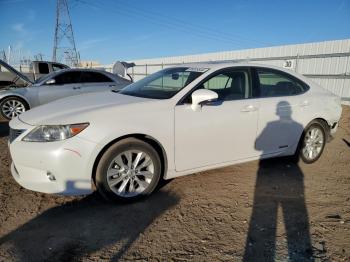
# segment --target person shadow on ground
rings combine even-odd
[[[260,160],[257,175],[254,196],[253,209],[249,224],[249,228],[246,240],[244,256],[242,261],[273,261],[277,260],[294,261],[313,261],[313,255],[309,229],[308,214],[304,194],[304,176],[302,171],[299,166],[291,161],[287,158],[275,158],[277,159]],[[301,125],[292,119],[292,111],[288,102],[282,101],[277,106],[276,113],[280,119],[276,121],[269,122],[262,132],[256,140],[255,147],[264,154],[269,146],[266,142],[265,137],[271,137],[271,132],[276,133],[276,130],[282,130],[286,127],[303,129]],[[277,226],[283,227],[283,224],[278,225],[278,209],[281,208],[286,235],[288,251],[288,257],[276,257],[276,250],[285,247],[283,237],[277,237]],[[275,139],[283,138],[283,134],[279,137],[275,137]]]
[[[145,200],[130,204],[120,204],[108,203],[95,193],[79,200],[74,200],[48,210],[1,238],[0,239],[0,249],[1,253],[10,254],[12,259],[23,261],[78,261],[88,259],[91,255],[95,260],[107,259],[111,261],[119,261],[131,246],[139,237],[157,218],[176,205],[179,201],[177,196],[164,190],[160,190]],[[132,254],[135,259],[144,257],[145,254],[133,254]]]

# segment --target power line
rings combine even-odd
[[[123,16],[129,19],[134,20],[130,17],[135,17],[150,21],[153,24],[161,26],[166,28],[175,29],[192,35],[197,37],[234,44],[241,47],[246,47],[244,44],[249,41],[255,43],[260,42],[255,40],[245,40],[238,38],[233,38],[225,33],[210,29],[202,26],[191,24],[176,18],[170,18],[160,14],[151,11],[147,13],[136,7],[132,7],[125,4],[121,5],[117,2],[113,2],[114,6],[110,10]],[[87,6],[93,7],[104,11],[106,7],[103,3],[96,1],[90,2],[83,0],[75,0]]]
[[[176,23],[170,22],[160,18],[161,17],[156,17],[140,12],[137,9],[133,10],[129,9],[125,10],[125,7],[117,6],[113,6],[116,8],[112,8],[113,11],[125,17],[134,21],[131,16],[143,19],[148,21],[153,24],[158,25],[164,28],[175,29],[194,36],[206,39],[210,39],[210,40],[227,42],[232,44],[234,41],[237,45],[239,43],[234,40],[228,38],[224,36],[213,35],[212,33],[204,32],[198,28],[192,29],[187,26],[180,25]],[[102,6],[98,6],[95,1],[94,4],[85,2],[85,3],[98,8],[102,9]]]
[[[260,43],[266,45],[273,45],[270,43],[264,42],[254,39],[247,38],[240,35],[231,33],[223,32],[223,31],[198,24],[193,23],[189,23],[176,17],[164,16],[166,15],[151,10],[147,10],[141,9],[133,5],[132,4],[131,6],[129,2],[128,3],[124,3],[121,5],[119,5],[119,8],[128,8],[129,12],[133,10],[147,15],[148,14],[153,14],[153,17],[159,19],[161,16],[161,19],[170,20],[182,26],[185,26],[190,27],[194,29],[199,29],[204,32],[212,34],[220,37],[224,37],[233,41],[247,42],[256,43]],[[113,2],[114,4],[118,4],[118,2]]]

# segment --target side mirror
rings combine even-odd
[[[199,89],[195,91],[194,91],[191,96],[192,98],[192,103],[191,108],[195,111],[201,108],[201,104],[205,102],[209,102],[218,99],[218,94],[215,92],[211,90],[205,89]]]
[[[172,80],[178,80],[179,78],[179,74],[177,73],[173,73],[172,76]]]
[[[44,83],[47,85],[52,85],[56,83],[55,79],[51,79],[49,80],[48,80]]]

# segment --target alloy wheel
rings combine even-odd
[[[302,153],[303,155],[306,159],[311,161],[317,158],[318,158],[322,151],[324,144],[324,134],[320,128],[318,127],[313,127],[309,129],[305,135],[304,141],[304,145],[302,149]]]
[[[16,117],[22,113],[26,111],[25,105],[20,101],[15,99],[11,99],[4,102],[1,109],[2,109],[2,113],[9,119]]]
[[[154,164],[150,156],[146,153],[142,151],[138,150],[129,150],[121,153],[111,161],[107,171],[107,182],[110,189],[117,195],[121,197],[134,197],[143,193],[150,185],[154,177],[155,167],[154,169]]]

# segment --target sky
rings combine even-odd
[[[280,1],[266,0],[262,1],[254,0],[218,0],[214,1],[194,0],[179,0],[175,1],[153,0],[67,0],[69,7],[76,45],[82,60],[94,60],[103,63],[111,63],[118,60],[128,60],[203,53],[221,51],[321,41],[343,39],[350,38],[350,0],[307,0]],[[45,60],[51,60],[54,40],[54,31],[56,20],[56,0],[0,0],[0,50],[7,50],[10,44],[13,49],[20,50],[22,55],[31,55],[42,53]]]

